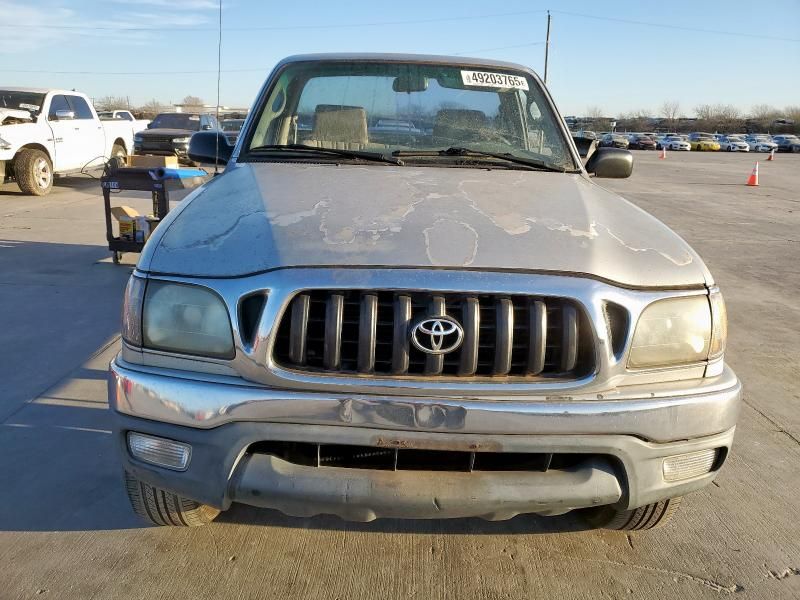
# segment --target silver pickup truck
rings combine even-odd
[[[297,516],[332,514],[360,522],[382,517],[507,519],[523,513],[555,515],[577,510],[594,527],[647,530],[669,520],[683,495],[711,484],[731,449],[740,401],[740,382],[723,360],[727,323],[722,296],[699,256],[663,223],[593,182],[591,177],[628,177],[633,165],[629,151],[598,148],[584,164],[540,78],[522,65],[457,57],[348,54],[297,56],[282,61],[267,79],[234,148],[218,132],[198,132],[188,149],[193,160],[228,162],[223,174],[192,193],[152,234],[125,291],[122,350],[110,365],[109,394],[128,492],[134,511],[157,525],[201,525],[235,502],[276,509]]]

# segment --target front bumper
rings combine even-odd
[[[142,480],[201,502],[224,509],[237,502],[278,509],[290,515],[336,514],[351,520],[369,520],[379,517],[439,518],[477,516],[500,520],[522,513],[558,514],[577,508],[608,504],[631,508],[694,491],[710,483],[732,443],[739,406],[740,384],[731,370],[697,384],[692,393],[654,399],[649,394],[613,400],[576,398],[496,400],[355,396],[313,394],[189,378],[194,374],[127,365],[116,359],[110,366],[109,394],[124,467]],[[305,443],[478,452],[560,453],[585,455],[585,460],[568,468],[542,472],[514,471],[453,472],[401,471],[305,466],[251,450],[251,445],[268,440]],[[185,472],[172,471],[137,461],[128,452],[126,437],[129,430],[175,440],[192,445],[191,461]],[[670,483],[662,475],[663,457],[716,448],[721,458],[710,473]]]

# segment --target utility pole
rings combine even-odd
[[[547,12],[547,22],[546,45],[545,51],[544,74],[544,82],[546,86],[548,77],[548,62],[550,39],[550,34],[551,16],[549,10]]]

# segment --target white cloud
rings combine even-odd
[[[189,27],[210,23],[208,13],[162,12],[157,13],[111,12],[106,9],[87,10],[79,12],[71,8],[44,6],[27,3],[21,0],[0,0],[0,16],[5,24],[10,23],[9,15],[13,16],[13,27],[0,29],[0,54],[18,54],[66,43],[72,45],[80,43],[84,38],[102,39],[104,44],[112,44],[116,46],[136,45],[151,42],[159,36],[165,35],[163,28],[172,26]],[[174,10],[214,4],[212,0],[164,0],[164,5]],[[136,0],[137,5],[147,4],[154,6],[163,0]],[[146,30],[151,23],[155,31]],[[134,4],[124,0],[124,4]]]
[[[218,10],[218,0],[113,0],[115,3],[138,6],[143,6],[147,5],[151,6],[168,8],[174,10]]]

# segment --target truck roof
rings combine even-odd
[[[8,86],[0,86],[0,89],[8,91],[17,92],[40,93],[44,94],[48,93],[69,94],[76,94],[84,96],[86,94],[72,90],[64,90],[56,88],[38,88],[30,87]]]
[[[517,70],[534,73],[529,67],[515,63],[493,60],[460,56],[434,55],[403,53],[317,53],[315,54],[304,54],[290,56],[280,61],[279,65],[291,63],[316,61],[379,62],[413,62],[443,64],[456,64],[489,67],[511,68]]]

